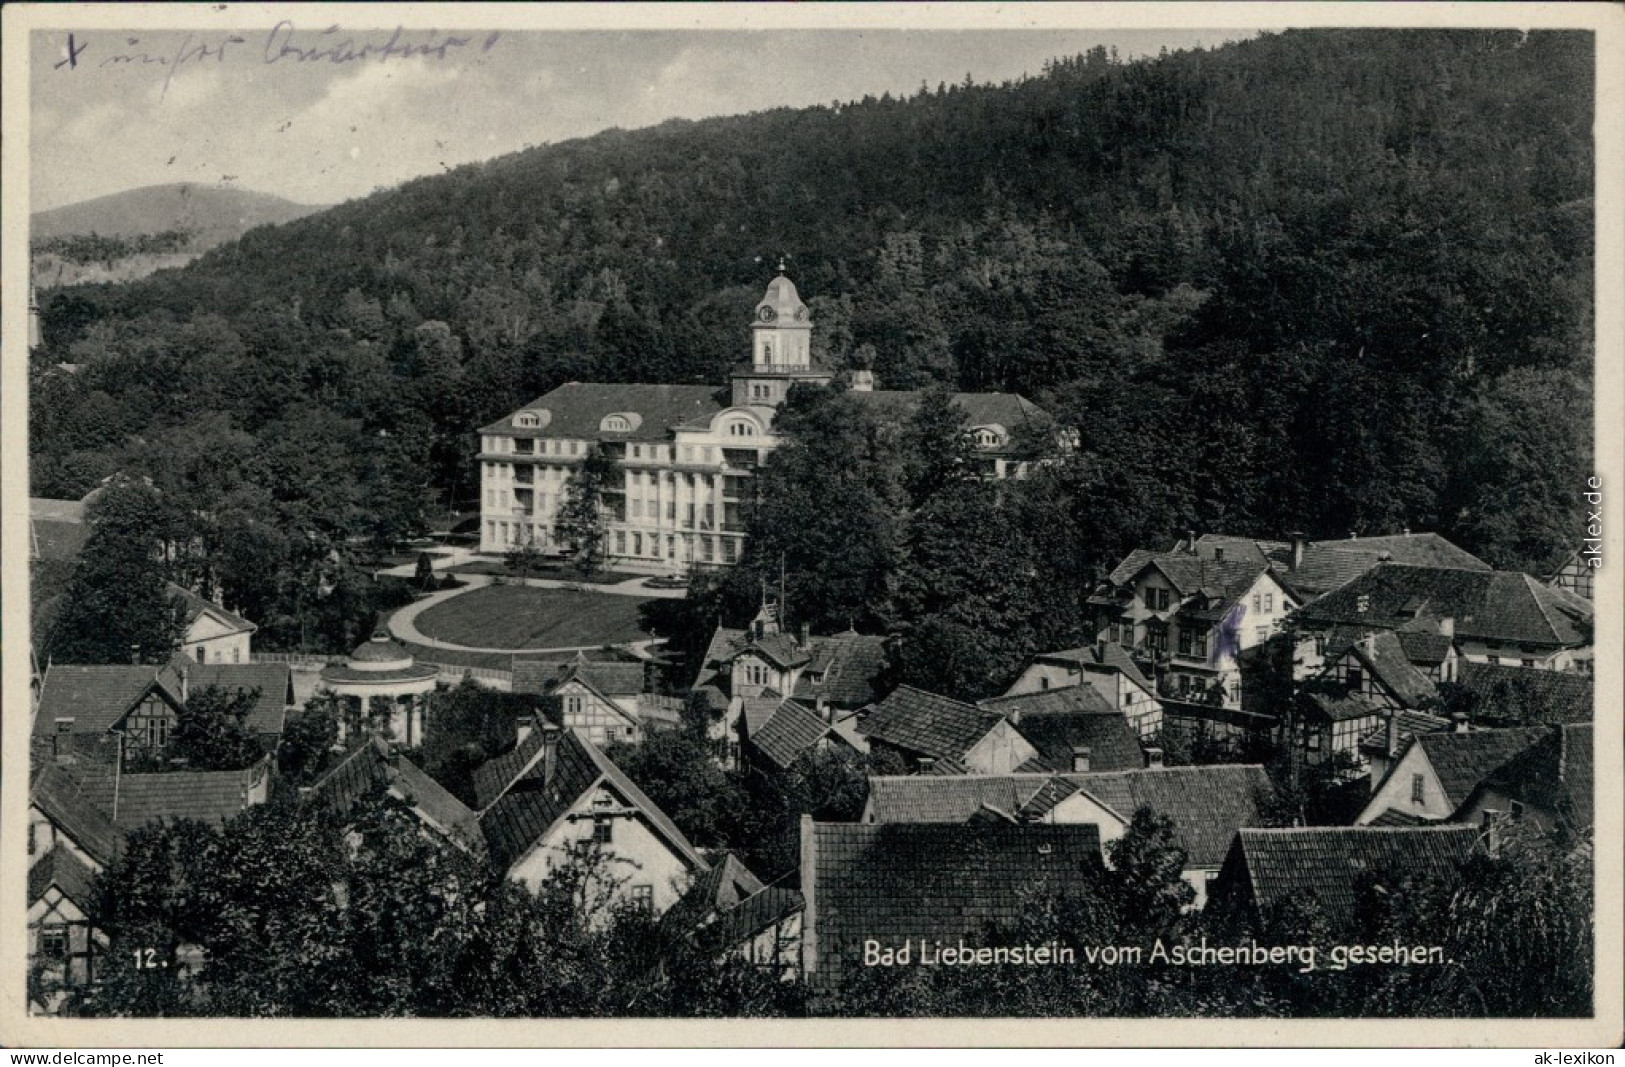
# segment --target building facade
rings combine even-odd
[[[726,390],[702,385],[567,383],[481,431],[481,552],[504,553],[530,544],[545,554],[563,551],[556,526],[572,474],[597,447],[617,463],[622,478],[602,495],[607,520],[605,553],[619,565],[679,571],[694,565],[731,565],[741,558],[744,537],[743,506],[752,498],[754,474],[781,440],[772,427],[776,410],[795,383],[828,384],[837,376],[811,359],[811,318],[793,283],[782,274],[772,280],[752,316],[752,358],[736,367]],[[1027,463],[1018,435],[1029,428],[1047,428],[1049,421],[1040,409],[1015,394],[981,393],[955,396],[970,418],[966,433],[990,477],[1021,476]],[[875,390],[872,372],[855,372],[852,391],[891,411],[906,412],[917,393]]]

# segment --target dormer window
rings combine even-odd
[[[534,409],[519,412],[514,417],[514,424],[516,428],[543,428],[550,422],[550,412],[545,409]]]
[[[641,416],[633,412],[615,412],[607,415],[601,420],[600,431],[607,433],[624,433],[636,430],[641,424]]]
[[[736,421],[728,424],[727,431],[730,436],[739,437],[753,437],[757,435],[757,429],[754,424],[743,421]]]
[[[984,427],[969,431],[970,438],[974,446],[980,448],[994,448],[1002,444],[1002,437],[996,430]]]

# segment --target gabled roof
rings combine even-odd
[[[1148,807],[1174,821],[1174,843],[1187,853],[1187,866],[1219,866],[1237,829],[1265,821],[1261,807],[1273,794],[1273,787],[1262,766],[1234,764],[1148,768],[1137,771],[1057,775],[1129,822],[1140,807]]]
[[[1537,723],[1588,722],[1593,719],[1595,699],[1593,677],[1583,674],[1468,662],[1460,663],[1457,683],[1475,698],[1472,714],[1475,721],[1498,726],[1533,725]],[[1526,719],[1526,715],[1538,708],[1538,718]]]
[[[803,921],[813,923],[816,981],[833,984],[862,967],[864,941],[877,940],[890,947],[906,942],[981,943],[991,926],[1012,927],[1050,896],[1086,897],[1101,867],[1099,830],[1095,825],[954,825],[815,823],[807,816],[802,822],[802,893],[809,907]]]
[[[1368,635],[1368,640],[1356,640],[1349,649],[1366,669],[1405,706],[1414,708],[1437,695],[1435,685],[1413,665],[1406,655],[1398,636],[1393,631],[1377,631]]]
[[[1521,573],[1427,567],[1384,563],[1301,609],[1300,618],[1311,624],[1363,625],[1375,629],[1400,629],[1420,619],[1454,619],[1456,636],[1550,647],[1577,647],[1588,643],[1592,612],[1589,602],[1540,583]]]
[[[781,769],[787,769],[801,756],[812,749],[831,732],[831,727],[816,714],[793,700],[784,700],[759,730],[749,736],[750,742],[759,753]]]
[[[374,738],[358,746],[316,783],[306,795],[306,802],[320,805],[343,821],[365,799],[377,792],[391,790],[422,819],[449,840],[470,852],[483,849],[483,840],[476,815],[403,755],[392,751],[386,743]]]
[[[480,429],[480,434],[504,434],[521,438],[566,438],[617,441],[667,440],[671,428],[686,423],[707,421],[724,409],[719,389],[708,386],[619,383],[567,383],[523,406],[522,411],[545,410],[550,414],[545,427],[517,427],[513,421],[517,411]],[[599,429],[605,416],[627,412],[638,416],[635,427],[623,433]]]
[[[235,631],[253,633],[258,629],[256,625],[195,593],[171,581],[167,586],[171,599],[180,601],[184,607],[184,622],[189,626],[205,613],[210,614]]]
[[[1022,773],[1006,775],[906,776],[874,776],[870,778],[866,821],[880,823],[964,823],[984,805],[1015,814],[1053,780],[1048,773]]]
[[[714,632],[701,661],[700,669],[692,686],[695,690],[716,683],[722,673],[721,667],[731,659],[733,654],[747,642],[747,630],[718,626]]]
[[[644,665],[639,662],[589,660],[582,652],[573,659],[563,660],[534,659],[514,661],[512,692],[536,694],[546,694],[572,678],[578,678],[606,698],[636,696],[644,691]]]
[[[144,774],[120,774],[116,780],[114,823],[126,832],[155,821],[189,819],[220,826],[250,806],[249,794],[257,779],[269,772],[263,761],[252,767],[237,771],[178,771]]]
[[[1131,584],[1150,566],[1162,573],[1182,598],[1201,594],[1210,602],[1206,606],[1209,610],[1220,611],[1251,589],[1259,577],[1269,569],[1267,563],[1260,559],[1215,560],[1184,550],[1153,552],[1136,549],[1106,579],[1113,587],[1124,587]]]
[[[1333,723],[1376,716],[1382,713],[1383,707],[1361,693],[1351,691],[1339,684],[1327,682],[1317,682],[1307,686],[1300,693],[1301,705],[1307,714],[1316,714]]]
[[[479,820],[494,859],[506,869],[532,849],[584,795],[604,784],[647,819],[653,832],[693,868],[707,870],[709,866],[665,813],[592,744],[572,729],[559,733],[551,779],[548,775],[543,743],[534,745],[529,761],[494,802],[480,812]],[[531,736],[541,738],[541,731]]]
[[[1010,719],[1019,726],[1030,715],[1047,713],[1054,714],[1098,715],[1117,714],[1105,698],[1092,685],[1070,685],[1065,687],[987,698],[977,702],[979,707],[997,712]]]
[[[1021,769],[1072,772],[1074,768],[1074,749],[1088,747],[1090,771],[1121,771],[1142,769],[1146,763],[1137,735],[1121,712],[1108,712],[1093,714],[1041,712],[1023,715],[1015,724],[1016,728],[1038,751],[1039,755]]]
[[[1123,673],[1132,682],[1153,695],[1156,687],[1146,678],[1127,650],[1114,642],[1101,641],[1091,645],[1051,652],[1041,653],[1033,657],[1033,662],[1046,662],[1077,666],[1086,671],[1105,673],[1116,671]]]
[[[89,913],[93,894],[94,872],[61,844],[57,844],[37,860],[28,871],[28,904],[32,905],[40,900],[53,885],[83,912]]]
[[[899,687],[873,708],[858,726],[858,731],[873,740],[885,742],[911,752],[940,759],[962,760],[986,735],[1004,720],[1001,714],[904,685]]]
[[[660,925],[664,935],[672,938],[689,936],[721,914],[738,906],[743,900],[763,889],[762,883],[732,852],[727,852],[707,870],[698,872],[677,902],[661,916]]]
[[[1503,729],[1473,730],[1462,732],[1417,734],[1389,771],[1389,776],[1396,773],[1404,755],[1418,745],[1431,766],[1450,805],[1455,807],[1463,803],[1476,787],[1514,757],[1541,740],[1550,732],[1549,726]]]
[[[1452,638],[1439,633],[1422,630],[1402,629],[1396,632],[1401,649],[1406,658],[1414,665],[1420,667],[1433,667],[1445,662],[1453,645]]]
[[[100,733],[110,729],[156,685],[175,706],[180,704],[178,692],[159,676],[159,667],[117,665],[95,666],[53,664],[47,670],[33,727],[35,737],[57,733],[57,718],[72,718],[74,733]]]
[[[775,714],[784,699],[773,690],[767,688],[761,695],[740,698],[740,718],[743,725],[744,734],[747,739],[751,738],[761,731]]]
[[[854,708],[864,706],[876,699],[878,682],[886,667],[886,637],[847,632],[830,636],[813,638],[814,658],[798,681],[793,695],[812,704],[821,699],[840,707]]]
[[[1357,880],[1366,873],[1389,885],[1410,877],[1452,877],[1477,840],[1477,827],[1452,824],[1444,826],[1396,827],[1309,827],[1278,829],[1241,829],[1236,836],[1234,851],[1225,866],[1225,878],[1246,879],[1239,887],[1248,893],[1260,912],[1267,915],[1286,901],[1316,900],[1332,923],[1345,924],[1353,918],[1357,900]]]
[[[91,858],[105,868],[117,858],[123,847],[123,833],[97,803],[92,792],[84,788],[86,780],[57,765],[45,765],[31,783],[30,801]]]
[[[736,906],[722,913],[703,931],[702,940],[714,951],[721,952],[734,948],[777,923],[803,910],[805,898],[794,887],[771,885],[746,898]]]
[[[483,811],[491,805],[530,765],[540,753],[544,738],[541,730],[537,729],[518,742],[514,748],[489,760],[475,768],[471,775],[476,809]]]
[[[1277,542],[1266,543],[1274,571],[1294,589],[1307,596],[1319,596],[1363,575],[1384,561],[1424,566],[1489,571],[1491,567],[1436,533],[1418,533],[1311,542],[1306,544],[1302,561],[1296,570],[1291,567],[1291,545]]]
[[[1444,732],[1449,730],[1453,724],[1448,718],[1420,711],[1406,709],[1397,711],[1399,740],[1401,747],[1412,737],[1418,734]],[[1364,734],[1359,743],[1360,750],[1369,753],[1386,751],[1387,724],[1385,723]]]
[[[291,667],[287,664],[270,663],[198,664],[182,651],[171,664],[171,670],[187,669],[190,693],[212,686],[233,691],[259,690],[259,696],[245,721],[247,728],[257,734],[281,735],[287,709],[294,701]]]
[[[762,637],[751,639],[742,647],[733,652],[729,659],[735,659],[747,654],[756,654],[784,670],[811,662],[812,654],[801,646],[797,639],[787,633],[766,633]]]
[[[1510,760],[1491,775],[1462,806],[1465,810],[1473,807],[1473,800],[1482,789],[1492,787],[1519,801],[1538,807],[1584,829],[1592,828],[1594,820],[1594,761],[1591,723],[1562,725],[1552,728],[1546,737]]]

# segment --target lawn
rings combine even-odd
[[[416,625],[423,634],[443,641],[475,647],[520,649],[602,645],[647,639],[650,635],[639,628],[640,609],[645,601],[629,596],[525,586],[502,585],[477,588],[432,607],[416,617]]]
[[[512,578],[531,577],[567,581],[584,581],[576,570],[561,563],[549,562],[538,565],[524,575],[504,563],[486,560],[478,560],[472,563],[460,564],[448,569],[451,574],[499,575]],[[650,577],[649,574],[605,569],[597,572],[588,584],[614,584],[629,580]]]

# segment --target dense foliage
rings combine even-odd
[[[721,382],[745,346],[745,318],[766,277],[760,258],[785,249],[814,314],[816,355],[836,367],[872,366],[884,386],[1015,390],[1041,402],[1082,435],[1080,453],[1059,477],[1053,509],[1100,558],[1190,527],[1259,535],[1436,528],[1497,565],[1543,569],[1575,540],[1573,492],[1588,468],[1591,340],[1592,38],[1580,33],[1477,30],[1310,30],[1124,64],[1100,49],[1013,84],[939,86],[916,95],[603,134],[429,177],[220,247],[186,268],[120,286],[78,286],[43,293],[46,343],[35,354],[31,401],[34,493],[76,497],[112,470],[145,472],[176,499],[204,501],[237,562],[219,569],[230,602],[283,612],[304,601],[277,586],[363,540],[394,541],[422,527],[426,507],[475,499],[475,428],[566,380]]]

